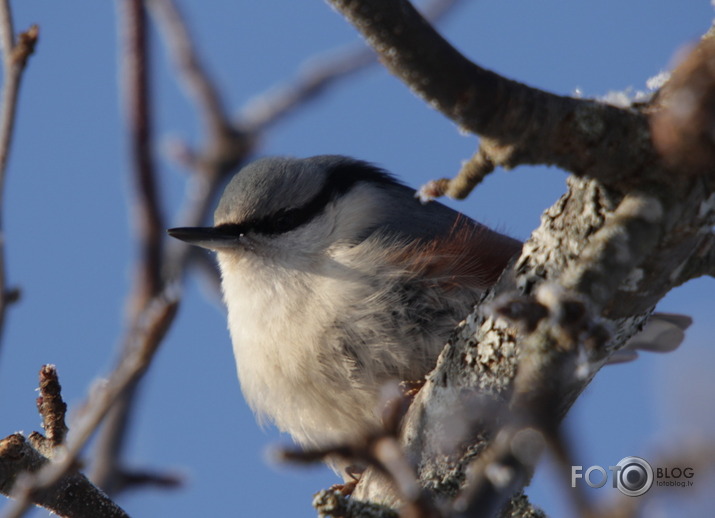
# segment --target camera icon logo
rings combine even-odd
[[[644,495],[650,489],[654,481],[654,473],[650,464],[642,458],[633,456],[629,456],[624,458],[611,468],[615,475],[615,486],[625,495],[633,497]]]

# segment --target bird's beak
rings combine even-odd
[[[181,227],[166,230],[170,236],[193,245],[216,251],[223,249],[235,247],[238,243],[240,239],[240,235],[222,228],[210,227]]]

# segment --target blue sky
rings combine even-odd
[[[9,282],[22,288],[22,301],[10,310],[0,357],[0,435],[40,428],[34,403],[37,372],[43,363],[56,363],[69,407],[79,404],[93,381],[110,370],[121,333],[135,254],[128,211],[131,203],[126,141],[118,89],[116,16],[114,2],[25,0],[12,2],[18,31],[35,22],[41,26],[40,42],[25,77],[3,208]],[[129,464],[178,471],[186,476],[186,486],[177,492],[141,491],[123,496],[119,502],[134,516],[313,516],[310,494],[337,481],[329,469],[276,466],[267,452],[272,445],[290,443],[270,427],[261,431],[241,397],[222,307],[195,279],[189,279],[179,316],[145,381],[128,447]],[[715,14],[707,0],[604,0],[584,2],[569,0],[483,0],[466,2],[441,25],[444,35],[467,56],[501,74],[553,92],[569,95],[578,88],[588,97],[628,88],[645,89],[645,80],[671,65],[674,54],[707,30]],[[605,369],[576,405],[566,422],[566,430],[577,439],[577,459],[584,465],[611,465],[629,454],[653,459],[663,448],[715,430],[712,416],[713,379],[704,365],[713,365],[713,280],[706,278],[677,289],[661,303],[661,309],[693,315],[695,322],[682,349],[668,356],[643,357],[636,363]],[[378,163],[415,187],[433,178],[451,175],[476,147],[475,137],[460,134],[452,123],[417,99],[397,80],[376,66],[337,86],[264,136],[259,154],[310,155],[328,153],[347,154]],[[323,1],[204,2],[185,0],[181,3],[211,75],[218,81],[228,107],[235,112],[255,96],[294,77],[307,58],[358,41],[355,31]],[[554,168],[523,168],[490,176],[466,202],[447,202],[476,219],[524,240],[538,224],[540,214],[564,192],[566,174]],[[184,194],[185,173],[166,158],[163,145],[177,138],[198,143],[201,131],[193,109],[177,86],[161,45],[155,38],[155,109],[160,180],[166,217],[171,222]],[[529,493],[555,517],[569,516],[568,487],[548,469],[548,461]],[[697,517],[699,492],[680,511]],[[616,496],[606,488],[593,492],[594,498]],[[702,490],[708,482],[704,475],[696,480]],[[710,408],[689,404],[702,398]]]

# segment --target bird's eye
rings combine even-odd
[[[237,237],[241,237],[244,235],[245,229],[243,225],[236,224],[232,223],[224,223],[217,226],[216,227],[217,230],[221,230],[224,233],[229,234],[233,234]]]
[[[296,214],[296,210],[289,210],[285,211],[282,211],[275,215],[270,224],[272,232],[277,233],[281,233],[289,231],[293,229],[297,226]]]
[[[250,225],[253,230],[259,233],[268,234],[268,235],[285,233],[294,229],[301,225],[300,209],[289,209],[280,211],[269,217],[264,218],[254,222]]]

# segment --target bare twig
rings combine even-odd
[[[40,396],[36,399],[38,410],[43,419],[44,436],[38,435],[38,442],[33,444],[35,448],[48,458],[52,457],[55,449],[64,443],[68,429],[65,422],[65,417],[67,406],[61,397],[61,388],[55,366],[51,365],[44,365],[40,371]]]
[[[0,493],[19,498],[18,505],[8,514],[19,516],[31,504],[44,507],[58,515],[82,518],[118,518],[128,516],[99,489],[88,481],[86,477],[77,471],[77,464],[73,463],[55,480],[44,486],[35,485],[37,478],[34,474],[51,469],[53,460],[60,457],[59,452],[63,452],[62,443],[67,429],[64,422],[66,406],[62,399],[58,376],[54,366],[44,365],[40,372],[40,396],[37,401],[46,435],[33,431],[27,440],[19,433],[11,435],[0,441]]]
[[[146,15],[143,2],[131,0],[127,5],[123,22],[126,27],[127,46],[131,49],[126,62],[128,82],[126,87],[135,155],[135,169],[139,191],[143,254],[138,285],[136,289],[134,327],[145,309],[144,297],[181,277],[188,257],[188,246],[173,246],[163,255],[161,248],[165,234],[155,190],[154,169],[151,160],[151,142],[147,70],[148,50],[146,44]],[[160,22],[181,78],[199,106],[199,112],[204,118],[208,139],[204,150],[195,154],[196,158],[191,164],[198,172],[191,177],[190,197],[184,210],[188,224],[198,225],[203,221],[214,194],[224,177],[242,161],[252,147],[252,140],[242,132],[235,130],[228,122],[217,90],[208,77],[189,38],[188,31],[177,9],[170,0],[153,0],[150,4],[155,18]],[[147,470],[131,474],[119,463],[137,386],[131,383],[112,411],[97,442],[93,479],[98,480],[106,490],[114,492],[136,483],[148,482],[166,487],[176,485],[177,478],[169,475],[149,476]],[[125,359],[136,352],[126,348],[131,342],[127,339],[122,355]]]
[[[137,221],[141,258],[135,286],[134,314],[141,312],[148,301],[162,289],[162,246],[165,226],[160,210],[157,190],[155,166],[153,158],[153,139],[149,79],[150,67],[148,47],[148,33],[146,15],[143,2],[136,0],[119,0],[119,7],[122,14],[123,41],[124,47],[121,77],[125,78],[124,92],[133,166],[133,176],[138,202],[135,206],[138,213]]]
[[[7,511],[2,518],[17,518],[23,515],[31,504],[31,495],[55,484],[74,467],[82,449],[120,396],[141,377],[155,353],[176,313],[178,302],[175,294],[162,293],[149,304],[143,314],[142,320],[128,339],[125,349],[132,352],[125,355],[105,384],[94,388],[78,419],[74,422],[66,444],[66,451],[62,457],[38,472],[27,485],[25,491],[17,497],[17,501]]]
[[[246,151],[252,147],[251,139],[248,134],[232,124],[226,116],[226,111],[219,92],[210,78],[197,53],[184,20],[173,0],[152,0],[147,4],[152,10],[154,19],[163,30],[164,39],[171,53],[178,75],[183,81],[184,86],[196,103],[197,111],[204,122],[204,127],[207,134],[206,149],[199,158],[210,163],[216,169],[231,170],[245,157]]]
[[[297,77],[288,83],[276,87],[249,101],[239,114],[238,120],[248,128],[258,133],[269,129],[300,108],[306,107],[307,103],[318,96],[335,83],[348,78],[353,74],[377,62],[376,57],[372,49],[361,47],[351,47],[346,49],[331,52],[329,56],[311,58],[301,69]]]
[[[184,161],[195,173],[190,178],[187,188],[188,198],[177,219],[180,225],[200,225],[205,221],[217,190],[225,178],[245,161],[252,153],[255,146],[255,136],[253,130],[245,130],[243,124],[232,124],[226,111],[218,89],[212,81],[193,44],[188,27],[173,0],[152,0],[148,3],[154,20],[161,29],[166,44],[176,68],[177,76],[196,103],[197,111],[204,122],[206,137],[201,149],[192,150],[182,145]],[[183,243],[171,243],[165,267],[167,277],[180,278],[183,274],[191,249]]]
[[[399,515],[404,518],[438,518],[441,514],[428,496],[418,484],[414,471],[399,442],[400,424],[410,400],[407,396],[400,395],[396,386],[394,391],[385,390],[386,399],[383,412],[384,428],[366,437],[361,442],[352,444],[339,444],[320,449],[306,450],[284,449],[278,452],[282,460],[296,462],[311,463],[331,458],[339,458],[346,461],[354,462],[363,469],[370,467],[377,471],[383,478],[383,482],[394,487],[401,496],[403,506]],[[366,502],[352,501],[349,506],[329,490],[317,494],[314,504],[323,514],[328,506],[335,511],[357,516],[368,511],[378,516],[393,516],[392,510]]]
[[[328,88],[377,62],[377,56],[371,48],[351,46],[343,49],[334,50],[324,56],[315,56],[306,61],[300,70],[296,78],[282,85],[277,86],[265,93],[249,101],[240,112],[236,123],[241,127],[249,128],[251,132],[259,134],[269,129],[300,108],[307,106],[308,102],[316,98]],[[422,9],[425,18],[433,22],[437,22],[460,2],[457,0],[433,0],[425,3]]]
[[[33,52],[39,36],[39,28],[35,25],[31,26],[26,32],[21,33],[15,41],[12,17],[8,0],[0,0],[0,43],[2,47],[3,70],[4,80],[2,92],[0,112],[0,204],[4,198],[4,190],[7,165],[14,132],[14,127],[21,81],[29,57]],[[9,304],[17,300],[19,293],[17,289],[9,290],[7,286],[5,262],[5,241],[3,227],[2,211],[0,209],[0,338],[3,333],[6,310]]]
[[[463,163],[461,168],[456,177],[452,178],[444,178],[430,181],[419,189],[417,194],[421,201],[426,202],[445,195],[455,199],[463,199],[489,174],[494,171],[495,167],[494,163],[488,155],[484,148],[480,147],[476,153],[468,160]]]
[[[154,18],[158,21],[167,45],[171,50],[175,65],[184,79],[184,85],[196,102],[198,114],[204,119],[204,126],[211,140],[219,140],[224,133],[231,131],[224,116],[226,112],[219,92],[210,79],[206,70],[198,56],[192,42],[189,32],[177,7],[172,0],[149,0],[148,5],[154,13]]]
[[[137,200],[135,207],[138,215],[135,222],[138,229],[140,255],[130,307],[130,329],[140,325],[148,305],[164,288],[163,261],[164,224],[157,192],[156,172],[153,156],[153,140],[150,89],[150,58],[148,48],[148,27],[144,3],[139,0],[119,0],[118,7],[121,17],[122,39],[124,48],[121,77],[125,78],[124,93],[133,165],[132,169]],[[142,374],[138,374],[121,395],[108,416],[105,431],[98,440],[98,450],[115,453],[98,457],[93,467],[92,478],[111,495],[131,477],[126,475],[124,467],[118,465],[118,454],[122,449],[134,397]],[[138,350],[125,347],[120,354],[125,357],[138,354]],[[141,369],[145,370],[149,363],[148,359]]]

